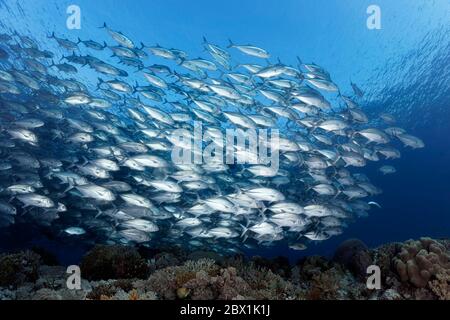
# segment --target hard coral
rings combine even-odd
[[[331,269],[324,272],[314,275],[312,279],[312,284],[313,283],[308,296],[306,297],[310,300],[321,300],[328,299],[326,300],[334,299],[338,299],[339,280],[339,275],[335,269]]]
[[[438,273],[436,276],[436,280],[433,280],[429,282],[429,286],[433,293],[441,300],[450,300],[450,277],[447,270],[447,273]]]
[[[112,246],[98,245],[91,250],[83,259],[81,265],[82,276],[89,280],[125,279],[138,278],[147,278],[149,273],[149,268],[145,259],[144,260],[134,248],[116,245]]]
[[[278,274],[284,277],[290,277],[291,273],[291,267],[289,261],[286,257],[279,256],[274,258],[275,259],[269,259],[257,256],[256,256],[252,258],[252,261],[256,267],[265,268],[270,270],[274,273]]]
[[[39,290],[32,296],[32,300],[62,300],[62,298],[56,291],[49,289],[44,288]]]
[[[276,300],[287,299],[295,296],[296,294],[295,286],[290,282],[286,280],[279,275],[274,273],[270,270],[264,268],[260,268],[252,264],[247,267],[247,268],[240,270],[240,275],[246,282],[251,289],[247,292],[242,292],[242,295],[246,295],[255,299],[265,299]]]
[[[210,276],[207,272],[203,271],[197,272],[196,277],[185,284],[185,287],[190,290],[190,297],[194,300],[211,300],[215,299],[226,300],[230,300],[236,298],[243,292],[249,292],[249,286],[242,278],[238,276],[236,270],[232,267],[228,267],[228,268],[220,270],[220,274],[216,276]]]
[[[180,288],[185,287],[185,284],[196,278],[198,272],[204,272],[209,277],[217,274],[219,269],[217,265],[215,265],[214,260],[208,259],[200,259],[196,261],[188,261],[182,266],[170,267],[158,270],[151,275],[148,281],[150,289],[156,292],[164,299],[174,299],[178,296],[176,291]]]
[[[106,300],[103,298],[107,297],[111,297],[114,296],[117,292],[117,288],[112,285],[108,284],[101,284],[95,287],[94,287],[92,291],[87,295],[87,298],[93,300]]]
[[[304,280],[310,280],[316,275],[331,268],[332,267],[332,263],[326,259],[322,257],[318,256],[310,256],[300,260],[297,264],[298,275],[296,276],[300,279]]]
[[[410,240],[404,243],[401,250],[393,260],[394,266],[402,282],[408,282],[418,288],[426,287],[430,280],[437,279],[444,279],[448,287],[448,281],[450,278],[450,255],[449,251],[445,246],[438,242],[429,238],[422,238],[418,241]]]
[[[20,253],[5,255],[0,256],[0,286],[14,286],[16,287],[26,282],[32,282],[37,280],[38,276],[38,271],[40,263],[40,256],[30,251],[20,252]]]

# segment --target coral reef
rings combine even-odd
[[[142,258],[135,248],[116,245],[112,246],[101,245],[97,245],[84,257],[81,263],[81,270],[83,270],[83,278],[90,280],[126,279],[137,278],[147,278],[150,270],[146,260]]]
[[[408,281],[415,286],[419,288],[425,287],[432,278],[437,276],[448,277],[450,276],[450,255],[446,252],[446,248],[441,244],[429,238],[422,238],[417,241],[411,240],[407,241],[402,247],[400,252],[394,259],[395,268],[400,277],[401,281],[405,282]]]
[[[81,268],[83,277],[80,290],[69,290],[66,285],[67,275],[65,267],[41,265],[43,259],[31,251],[0,256],[0,300],[145,300],[168,299],[201,300],[221,299],[226,300],[256,299],[279,300],[334,300],[338,299],[375,300],[450,300],[450,276],[450,241],[422,238],[401,243],[387,244],[375,249],[368,249],[361,241],[354,239],[347,240],[338,247],[332,260],[318,256],[309,256],[292,265],[283,257],[271,259],[259,257],[248,258],[240,255],[224,256],[204,251],[191,252],[171,251],[144,251],[122,246],[98,246],[86,254],[82,261]],[[379,265],[381,272],[381,290],[371,290],[366,287],[366,267],[371,264]]]
[[[0,256],[0,286],[6,287],[7,286],[14,286],[16,287],[28,281],[33,281],[37,280],[38,276],[38,270],[40,263],[40,256],[30,251],[27,251],[19,253],[13,254]]]
[[[367,246],[361,241],[357,239],[350,239],[345,241],[337,248],[333,259],[337,262],[343,265],[348,269],[356,276],[361,278],[366,276],[366,271],[368,266],[372,265],[372,258],[370,254]]]

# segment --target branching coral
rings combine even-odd
[[[285,280],[280,276],[265,268],[258,268],[252,264],[249,266],[241,270],[241,277],[247,282],[250,287],[249,295],[256,299],[270,299],[275,300],[286,299],[295,296],[295,292],[294,285],[290,282]]]
[[[201,258],[203,259],[194,260],[190,260],[185,263],[183,267],[186,271],[187,272],[193,272],[195,273],[200,271],[204,271],[208,273],[209,274],[214,273],[218,271],[218,267],[215,263],[215,260],[207,258]]]
[[[182,266],[170,267],[158,270],[152,274],[148,280],[148,287],[158,293],[158,295],[165,299],[174,299],[178,296],[177,290],[184,287],[189,281],[196,278],[198,272],[203,272],[209,277],[214,275],[218,272],[219,268],[212,259],[201,259],[194,261],[188,261]]]
[[[338,292],[339,286],[339,279],[338,274],[335,269],[331,269],[317,274],[312,277],[312,286],[308,294],[307,299],[312,300],[337,299]]]
[[[441,300],[450,300],[450,276],[447,269],[447,273],[442,272],[437,274],[436,276],[436,280],[433,280],[429,282],[429,286],[433,293]]]
[[[200,271],[196,273],[196,277],[185,284],[185,287],[189,289],[191,293],[191,298],[195,300],[209,300],[213,299],[230,300],[238,296],[244,292],[247,293],[250,289],[247,283],[242,278],[237,275],[236,269],[232,267],[220,270],[219,274],[215,276],[210,275],[204,271]]]
[[[93,279],[101,276],[112,279],[98,281],[82,279],[82,290],[68,290],[65,285],[67,275],[64,267],[39,266],[39,257],[30,252],[0,257],[0,277],[10,288],[0,288],[0,299],[78,300],[83,299],[108,300],[140,300],[173,299],[209,300],[220,299],[232,300],[249,299],[266,299],[271,300],[288,299],[415,299],[419,300],[434,299],[449,300],[450,269],[449,242],[424,238],[417,241],[389,244],[369,251],[363,246],[351,247],[350,253],[347,244],[344,254],[340,254],[344,259],[329,260],[318,256],[312,256],[301,260],[293,268],[283,259],[267,259],[259,258],[249,259],[243,256],[226,257],[221,259],[201,258],[202,254],[197,254],[197,259],[185,261],[188,254],[168,255],[161,251],[153,258],[161,260],[158,268],[152,268],[153,272],[147,277],[149,272],[147,262],[133,248],[98,246],[83,259],[82,276]],[[382,290],[367,290],[364,278],[356,276],[361,274],[363,267],[368,260],[354,259],[355,253],[364,252],[364,256],[370,255],[374,263],[380,266],[382,273]],[[352,269],[353,262],[357,263],[358,269]],[[8,291],[15,285],[19,286],[12,292]],[[177,261],[178,265],[169,265]]]

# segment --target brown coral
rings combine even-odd
[[[323,300],[338,299],[338,291],[340,287],[340,275],[336,269],[331,269],[326,271],[319,273],[313,276],[312,281],[312,286],[307,296],[307,300]]]
[[[138,278],[147,278],[149,273],[149,268],[145,259],[144,260],[134,248],[116,245],[112,246],[98,245],[91,250],[83,259],[81,265],[82,276],[86,279],[91,280],[125,279]]]
[[[434,280],[430,281],[429,286],[433,293],[441,300],[450,300],[450,277],[448,273],[449,272],[445,273],[441,272],[443,273],[438,273],[436,276],[436,280]]]
[[[117,291],[117,288],[109,284],[102,284],[97,286],[87,295],[87,299],[96,300],[105,300],[106,297],[111,297],[115,295]]]
[[[349,239],[340,244],[336,250],[333,260],[341,264],[351,271],[353,274],[361,279],[366,276],[366,271],[368,266],[372,265],[372,258],[370,255],[368,247],[361,241],[357,239]]]
[[[217,274],[219,270],[219,266],[215,265],[214,260],[208,259],[200,259],[196,261],[187,261],[183,266],[169,267],[158,270],[152,274],[148,280],[149,288],[158,293],[158,295],[164,299],[175,299],[177,296],[177,290],[182,287],[186,287],[185,284],[196,278],[198,272],[204,272],[209,277]]]
[[[450,256],[448,251],[443,245],[436,241],[429,238],[422,238],[418,241],[410,240],[403,245],[401,250],[393,260],[394,266],[402,282],[408,282],[418,288],[422,288],[426,287],[430,280],[435,279],[439,274],[439,277],[450,278]]]
[[[197,272],[196,277],[185,284],[185,287],[191,291],[190,295],[193,300],[213,300],[211,299],[229,300],[234,299],[244,292],[249,292],[249,286],[242,278],[237,275],[236,269],[232,267],[228,267],[228,268],[220,270],[220,274],[216,276],[210,276],[207,272],[203,271]]]

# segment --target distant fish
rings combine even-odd
[[[364,95],[364,93],[355,83],[351,82],[351,85],[355,95],[360,98],[362,98]]]
[[[308,247],[302,243],[297,243],[289,245],[289,248],[296,251],[302,251],[308,249]]]
[[[394,172],[398,171],[394,168],[396,167],[386,165],[381,167],[380,167],[379,171],[383,173],[384,175],[396,173]]]

